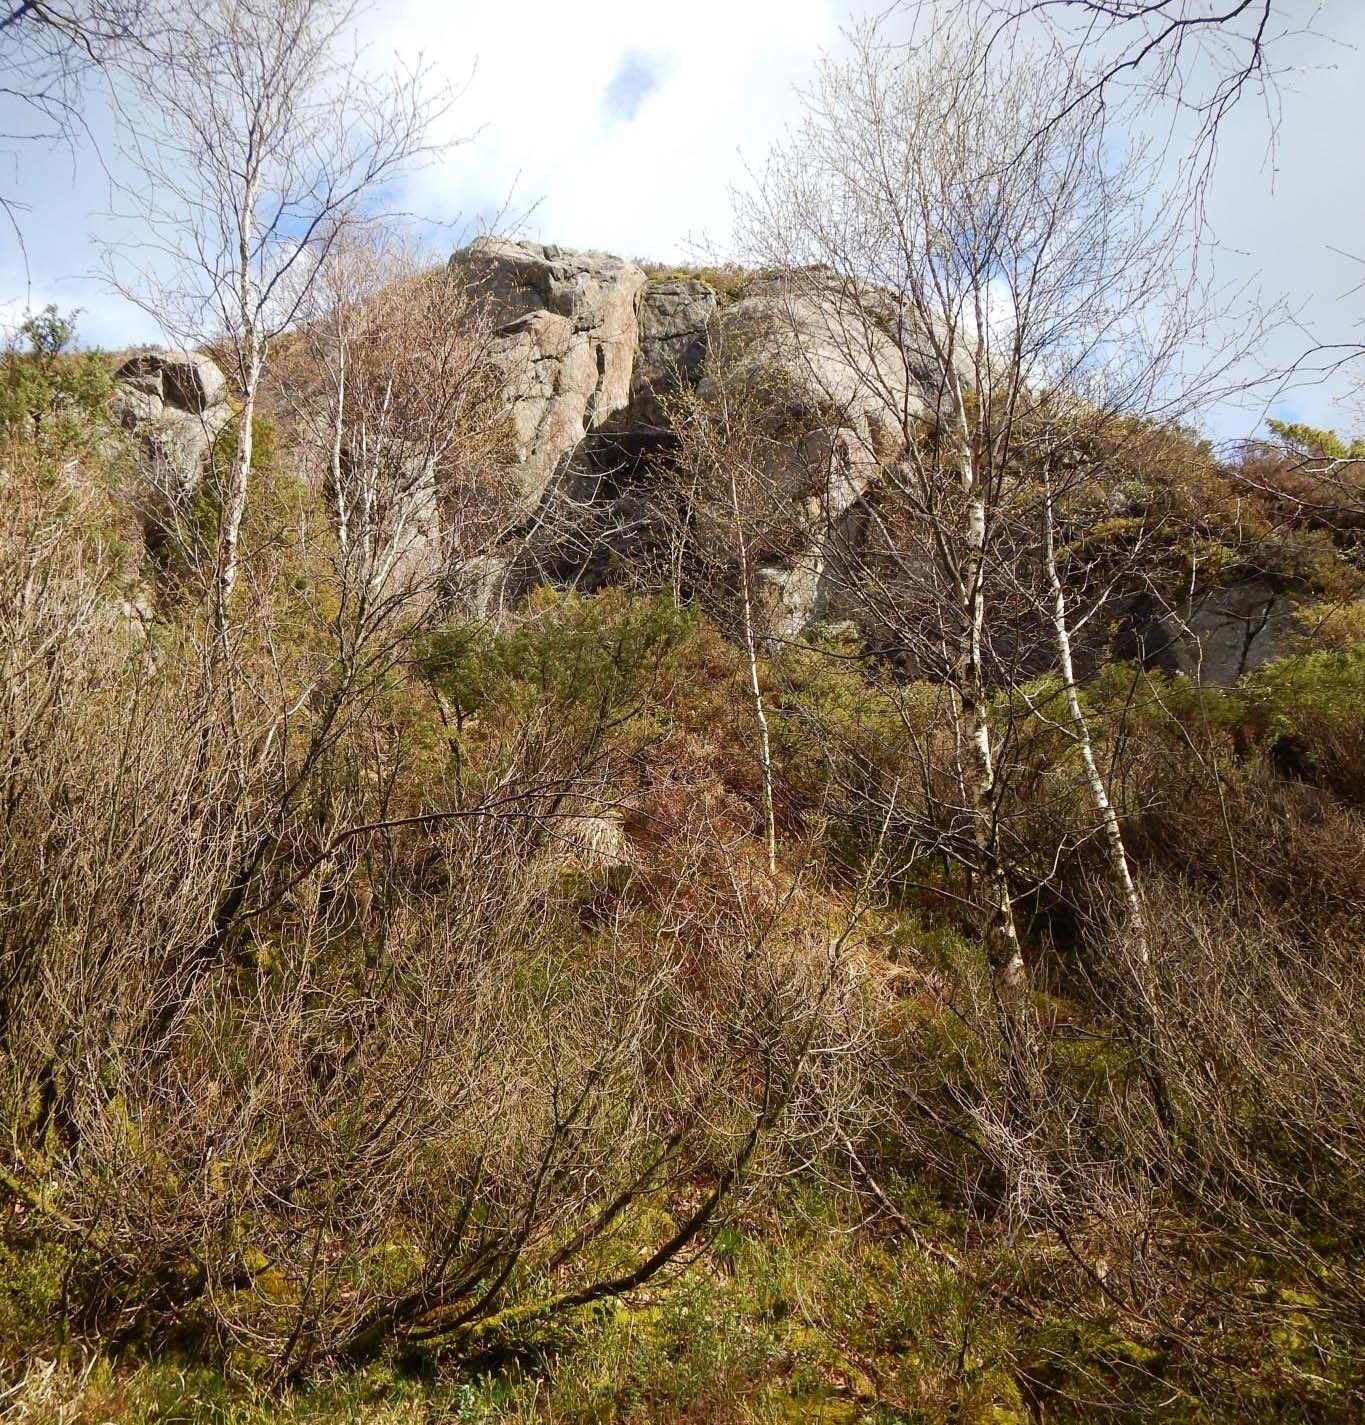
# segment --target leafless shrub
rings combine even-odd
[[[1306,1327],[1322,1349],[1359,1361],[1365,1288],[1355,1247],[1361,1233],[1365,1191],[1356,1144],[1361,1134],[1362,977],[1355,938],[1330,932],[1306,939],[1275,907],[1244,900],[1240,910],[1170,877],[1158,882],[1162,915],[1149,908],[1150,962],[1139,982],[1134,976],[1132,937],[1116,937],[1102,995],[1116,1015],[1118,1055],[1102,1050],[1107,1071],[1091,1078],[1092,1108],[1071,1115],[1077,1127],[1090,1120],[1090,1162],[1077,1162],[1075,1199],[1085,1206],[1059,1229],[1070,1259],[1107,1306],[1143,1323],[1148,1332],[1215,1361],[1233,1377],[1253,1376],[1257,1365],[1221,1348],[1217,1336],[1271,1330],[1285,1340]],[[1125,1046],[1136,1032],[1144,1062],[1153,1046],[1167,1096],[1167,1115],[1155,1115],[1146,1096],[1124,1081]],[[1312,1393],[1323,1384],[1306,1365],[1301,1386]],[[1134,1008],[1131,987],[1140,982],[1150,1003]]]
[[[470,568],[505,536],[513,516],[507,448],[505,384],[489,358],[490,327],[467,295],[459,275],[400,247],[392,238],[373,232],[346,237],[332,250],[310,282],[299,328],[282,348],[276,382],[303,466],[327,496],[348,581],[378,598],[403,579],[470,602]]]
[[[842,968],[840,926],[797,914],[792,892],[740,873],[704,817],[677,828],[665,854],[708,874],[651,879],[640,895],[612,866],[589,934],[551,832],[601,798],[601,727],[570,734],[532,710],[472,769],[432,763],[394,686],[413,630],[389,604],[336,620],[336,643],[310,644],[264,586],[254,619],[238,626],[232,664],[165,627],[148,640],[107,612],[99,550],[72,561],[60,519],[7,519],[0,571],[5,692],[4,801],[8,834],[0,859],[0,1080],[4,1085],[4,1191],[27,1230],[65,1255],[64,1305],[75,1327],[105,1340],[188,1326],[214,1331],[280,1379],[378,1351],[386,1342],[453,1336],[627,1292],[694,1252],[726,1199],[780,1141],[803,1153],[831,1140],[848,1084],[831,1070],[866,1034],[858,981]]]
[[[224,487],[212,601],[222,634],[239,564],[239,543],[249,481],[257,399],[273,342],[294,323],[329,252],[346,233],[373,220],[363,207],[383,186],[434,153],[428,126],[450,105],[450,93],[429,91],[425,70],[377,77],[345,49],[360,6],[353,0],[215,0],[191,13],[169,6],[153,44],[126,76],[135,100],[124,140],[127,161],[141,181],[124,189],[132,230],[124,243],[110,245],[109,276],[116,288],[148,310],[163,329],[189,344],[215,328],[241,403],[235,446]]]

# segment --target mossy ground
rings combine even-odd
[[[890,1425],[894,1422],[1010,1422],[1165,1421],[1209,1425],[1222,1420],[1343,1421],[1355,1420],[1351,1357],[1327,1355],[1306,1324],[1279,1313],[1280,1325],[1259,1335],[1225,1339],[1189,1369],[1176,1349],[1090,1303],[1067,1298],[1057,1256],[1047,1248],[970,1242],[959,1222],[912,1185],[893,1180],[887,1188],[905,1223],[868,1222],[851,1195],[807,1183],[780,1189],[753,1220],[738,1219],[716,1230],[704,1257],[628,1301],[613,1301],[552,1321],[531,1321],[459,1345],[391,1353],[362,1370],[321,1376],[301,1390],[272,1390],[257,1377],[186,1353],[90,1355],[63,1343],[58,1321],[60,1271],[19,1255],[0,1259],[6,1303],[0,1354],[20,1360],[19,1335],[42,1329],[50,1345],[0,1373],[0,1411],[8,1418],[78,1425],[209,1422],[221,1425],[321,1425],[336,1422],[667,1422],[826,1422],[830,1425]]]

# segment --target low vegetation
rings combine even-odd
[[[770,725],[778,865],[769,870],[749,655],[696,608],[618,587],[592,597],[543,590],[500,626],[462,615],[406,585],[366,595],[307,479],[297,426],[260,440],[244,540],[251,580],[228,665],[207,622],[205,558],[183,560],[172,592],[121,501],[134,454],[101,414],[101,359],[11,352],[0,559],[4,712],[0,1055],[3,1113],[0,1399],[22,1419],[646,1419],[1353,1419],[1363,1396],[1362,984],[1358,933],[1365,911],[1365,651],[1346,622],[1306,617],[1302,647],[1223,691],[1113,662],[1082,694],[1142,886],[1151,958],[1140,970],[1114,904],[1056,680],[997,692],[996,719],[1021,714],[1000,809],[1030,973],[1026,1078],[970,913],[971,873],[932,849],[934,743],[950,735],[942,683],[912,681],[833,633],[764,654],[755,666]],[[150,619],[128,612],[136,585],[162,589]]]
[[[182,344],[211,343],[228,383],[183,382],[166,443],[165,373],[196,354],[143,354],[144,402],[109,401],[114,365],[53,308],[24,322],[0,365],[0,1415],[47,1422],[575,1421],[1352,1423],[1365,1415],[1365,547],[1365,444],[1297,423],[1220,453],[1193,428],[1219,379],[1251,358],[1241,330],[1209,358],[1182,213],[1106,120],[1105,78],[1002,41],[997,6],[948,6],[913,52],[885,16],[852,27],[737,210],[753,266],[650,271],[708,283],[724,308],[764,269],[737,347],[726,349],[725,310],[666,390],[647,442],[591,475],[593,592],[537,577],[542,514],[574,490],[526,488],[527,443],[594,427],[608,389],[607,334],[582,342],[593,280],[552,286],[557,322],[508,315],[380,225],[384,192],[424,159],[447,101],[415,70],[371,77],[348,42],[354,7],[336,0],[225,1],[193,13],[177,3],[13,12],[20,77],[49,75],[43,114],[74,104],[72,43],[145,104],[128,158],[151,183],[143,216],[159,260],[123,278]],[[532,327],[533,392],[505,364]],[[1205,648],[1227,635],[1226,677],[1203,677]],[[551,456],[614,460],[602,425],[589,450]]]

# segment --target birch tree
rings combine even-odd
[[[1192,378],[1183,356],[1203,333],[1201,296],[1180,264],[1180,231],[1156,202],[1148,157],[1105,129],[1099,105],[1073,101],[1088,81],[1018,48],[992,48],[990,31],[956,25],[912,44],[885,18],[852,31],[847,58],[824,64],[797,131],[776,149],[739,214],[754,259],[789,272],[790,308],[819,306],[839,355],[839,383],[826,382],[849,424],[857,414],[895,448],[867,505],[870,531],[852,593],[881,626],[888,652],[946,682],[951,694],[950,776],[963,798],[937,836],[937,848],[969,869],[998,986],[1015,993],[1026,979],[1015,905],[1020,889],[1002,795],[1003,762],[1013,748],[1014,703],[997,695],[1039,669],[1039,613],[1056,661],[1071,663],[1067,599],[1052,582],[1043,602],[1024,574],[1046,532],[1029,526],[1041,437],[1078,418],[1139,412],[1159,422],[1183,415],[1233,359],[1224,351]],[[1132,888],[1118,828],[1083,720],[1071,717],[1094,800],[1126,898]],[[827,379],[828,357],[812,354],[810,379]],[[1074,693],[1075,667],[1062,678]]]
[[[314,275],[342,234],[372,218],[378,193],[438,149],[428,133],[449,102],[449,93],[429,90],[427,70],[419,68],[376,77],[351,47],[358,0],[208,0],[191,14],[174,7],[164,20],[151,61],[129,75],[137,101],[124,148],[138,182],[124,191],[136,232],[110,250],[110,273],[117,286],[147,309],[169,335],[186,344],[212,335],[226,355],[242,407],[223,497],[212,606],[216,626],[224,634],[239,566],[242,519],[247,500],[257,400],[273,342],[291,323],[308,298]]]
[[[738,636],[743,651],[749,701],[753,712],[762,802],[765,852],[770,875],[778,869],[773,756],[761,668],[765,629],[759,582],[761,559],[780,550],[792,521],[791,504],[774,477],[790,454],[786,446],[764,429],[762,387],[729,378],[724,344],[716,344],[709,356],[710,377],[698,388],[683,387],[669,403],[669,419],[678,439],[677,463],[691,551],[687,563],[694,572],[696,588],[722,626],[729,625]]]
[[[327,499],[340,547],[343,590],[362,598],[458,593],[464,571],[504,537],[514,522],[506,435],[506,383],[491,358],[492,326],[470,300],[460,277],[387,232],[370,232],[350,236],[335,245],[311,279],[298,337],[277,373],[302,435],[307,461]]]

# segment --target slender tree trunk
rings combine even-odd
[[[344,558],[349,557],[350,540],[348,495],[344,485],[342,462],[346,391],[346,337],[344,332],[339,332],[335,397],[335,415],[332,435],[331,472],[334,499],[336,504],[338,541]]]
[[[238,436],[225,493],[221,519],[215,601],[215,618],[220,634],[226,634],[228,611],[238,571],[241,526],[246,503],[253,448],[254,416],[258,375],[254,368],[248,381],[239,418]]]
[[[967,645],[958,670],[958,693],[969,758],[966,780],[970,799],[974,840],[988,897],[988,951],[998,985],[1012,998],[1025,987],[1026,972],[1007,879],[999,857],[995,774],[989,724],[986,714],[987,695],[984,665],[985,598],[984,575],[987,520],[986,501],[965,434],[959,453],[959,476],[966,499],[966,557],[960,572],[961,612],[967,628]]]
[[[252,459],[255,405],[263,364],[263,354],[252,269],[252,240],[255,206],[260,189],[261,175],[258,167],[247,173],[237,214],[236,288],[240,370],[243,387],[243,403],[239,418],[237,443],[224,497],[221,520],[214,602],[215,623],[221,640],[226,644],[229,608],[238,570],[241,522],[244,514]]]
[[[1081,755],[1094,806],[1101,821],[1113,874],[1121,889],[1128,911],[1128,928],[1138,957],[1137,1010],[1145,1044],[1143,1051],[1144,1069],[1158,1120],[1167,1133],[1174,1130],[1175,1118],[1158,1050],[1157,1018],[1149,991],[1148,978],[1150,951],[1147,929],[1120,826],[1097,763],[1075,675],[1065,592],[1056,560],[1053,498],[1050,477],[1045,467],[1043,474],[1043,543],[1045,563],[1052,596],[1052,620],[1069,714]]]
[[[1056,561],[1053,498],[1049,474],[1045,470],[1042,520],[1044,556],[1052,598],[1051,616],[1069,714],[1080,751],[1093,804],[1101,822],[1113,874],[1120,887],[1127,906],[1130,932],[1134,935],[1140,964],[1144,967],[1149,963],[1149,948],[1140,899],[1137,893],[1121,829],[1097,763],[1085,713],[1080,700],[1074,666],[1065,592]]]
[[[775,814],[770,736],[759,675],[757,643],[754,620],[750,561],[743,526],[743,517],[734,465],[731,461],[729,468],[729,490],[740,565],[742,618],[751,694],[759,736],[759,758],[761,774],[767,861],[770,874],[775,874],[777,865]]]

